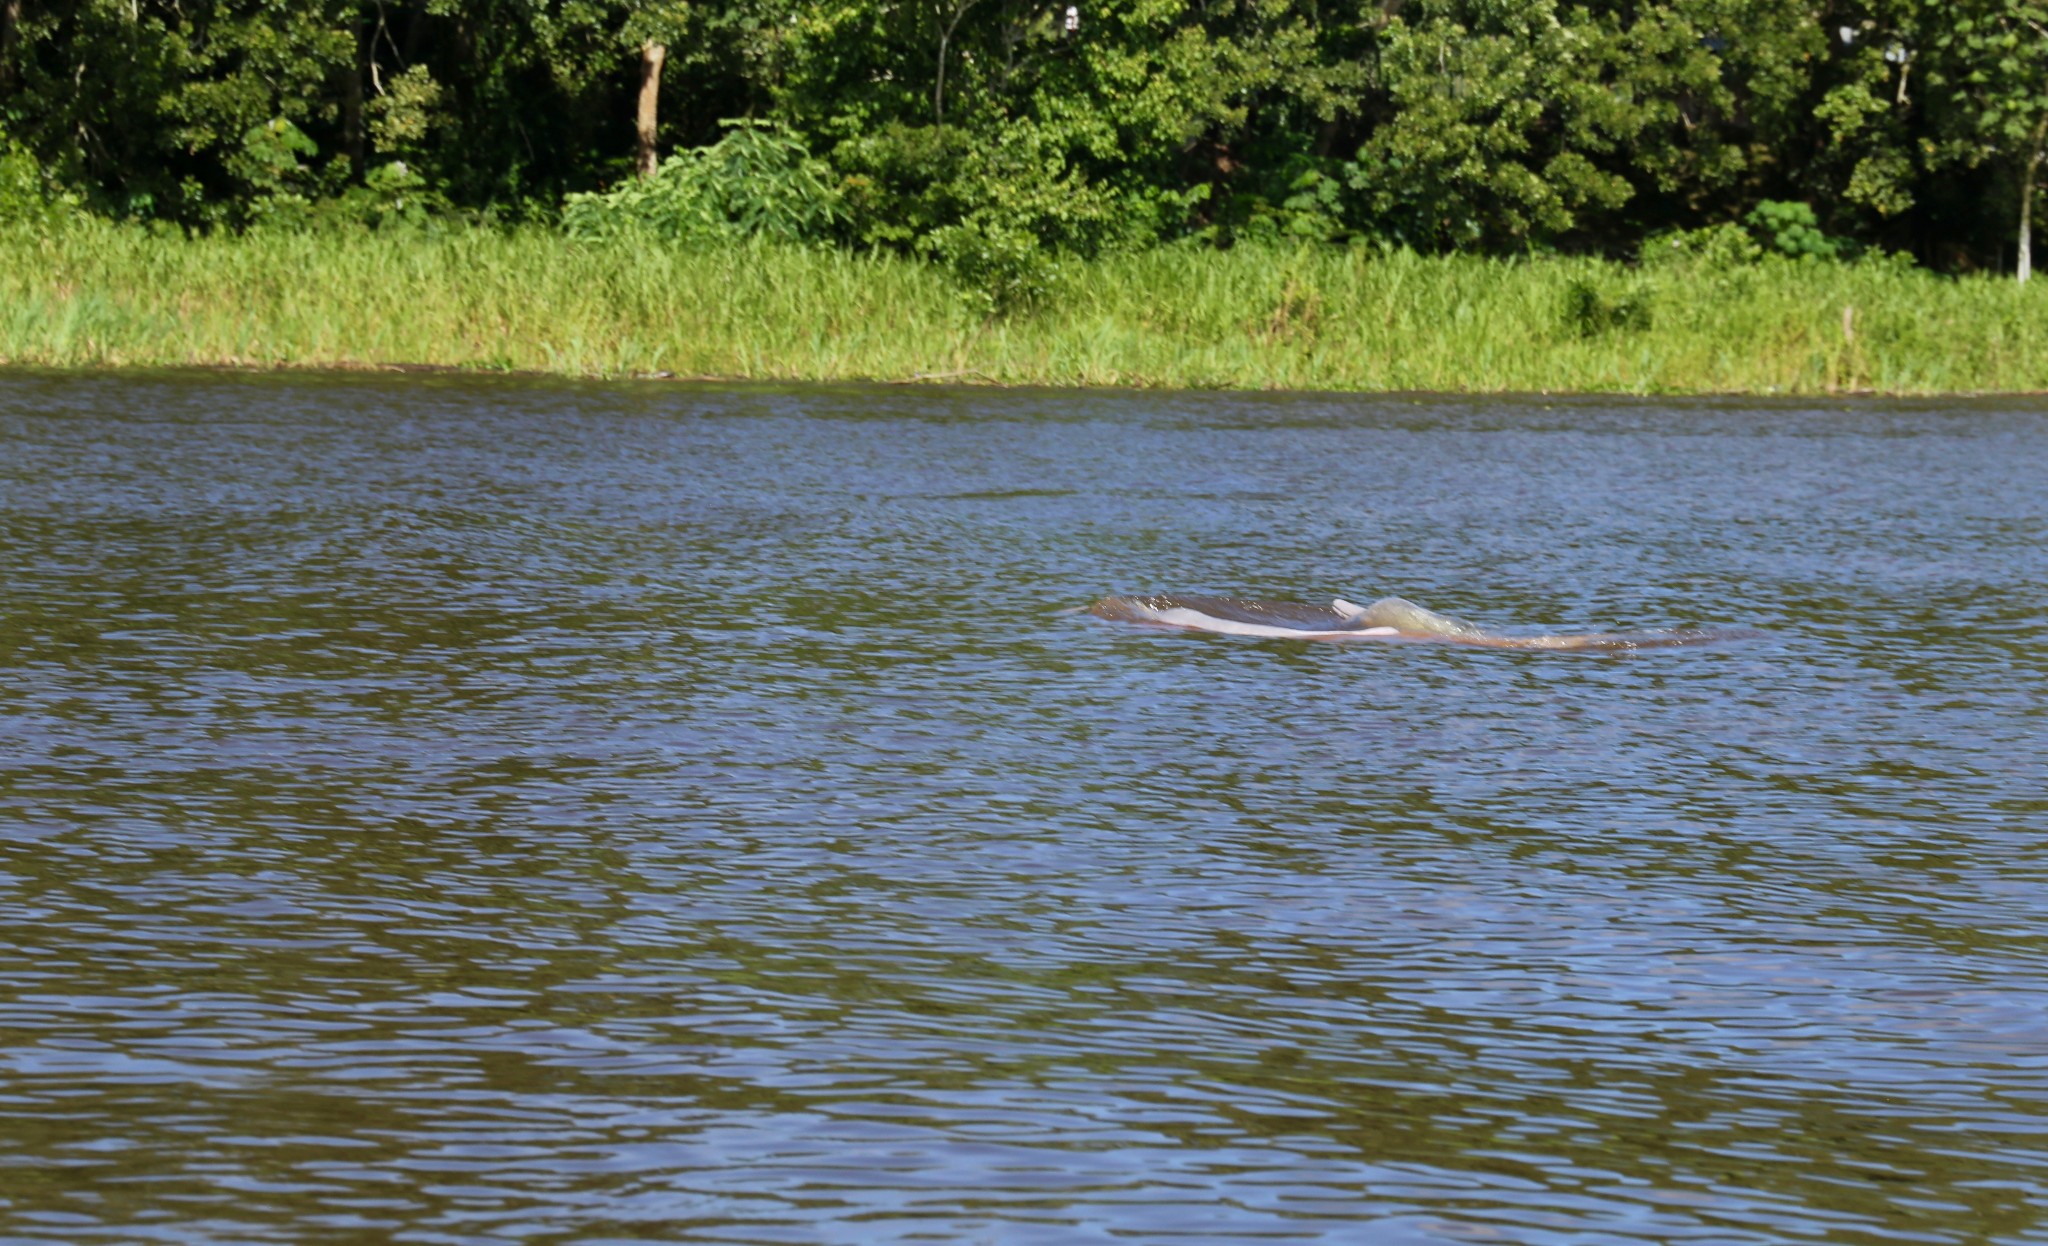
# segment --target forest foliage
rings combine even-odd
[[[1780,255],[1824,259],[1891,251],[1950,272],[2013,267],[2048,139],[2048,0],[288,0],[285,0],[0,0],[0,218],[86,212],[175,231],[446,227],[452,222],[558,222],[577,238],[639,234],[692,243],[750,235],[920,255],[956,270],[995,307],[1031,300],[1067,259],[1169,244],[1345,244],[1423,252]],[[667,158],[654,165],[636,123]]]

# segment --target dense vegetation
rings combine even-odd
[[[1427,253],[1556,251],[1631,259],[1655,236],[1732,223],[1769,249],[1822,256],[1901,251],[1938,270],[2012,269],[2048,133],[2048,0],[1075,0],[644,0],[0,0],[0,215],[76,210],[200,232],[484,219],[567,223],[587,237],[650,224],[669,234],[761,233],[939,258],[997,304],[1031,297],[1052,257],[1125,251],[1176,240],[1348,242]]]
[[[0,362],[330,364],[409,362],[586,373],[1384,388],[1808,391],[2048,388],[2048,291],[2028,286],[2033,191],[2048,153],[2048,0],[517,0],[0,0]]]

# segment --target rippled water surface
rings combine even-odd
[[[67,1241],[1398,1242],[2044,1241],[2048,1186],[2048,413],[2017,404],[1775,405],[595,386],[441,379],[15,376],[0,384],[0,1237]],[[1561,629],[1735,627],[1758,634],[1697,649],[1605,655],[1311,644],[1154,632],[1069,613],[1104,593],[1168,590],[1360,601],[1392,593],[1484,623]]]

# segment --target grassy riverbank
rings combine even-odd
[[[763,247],[698,253],[576,245],[546,231],[173,238],[93,223],[38,236],[0,231],[0,362],[43,366],[204,365],[335,367],[406,363],[588,375],[673,375],[796,380],[901,380],[936,377],[1038,384],[1382,390],[1815,393],[1865,389],[1903,393],[2048,389],[2048,282],[2024,289],[1999,279],[1950,279],[1895,265],[1625,266],[1576,259],[1499,260],[1342,252],[1162,250],[1070,265],[1041,309],[994,321],[973,313],[943,271],[900,259]]]

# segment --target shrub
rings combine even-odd
[[[1059,281],[1063,257],[1095,258],[1103,253],[1151,243],[1181,224],[1207,187],[1177,193],[1150,188],[1127,190],[1091,180],[1069,160],[1063,140],[1050,127],[1016,120],[992,136],[973,137],[958,128],[890,126],[841,145],[833,158],[846,175],[851,233],[862,242],[906,250],[938,262],[954,277],[967,304],[984,315],[1004,315],[1046,301]]]
[[[75,196],[53,194],[41,165],[34,156],[0,128],[0,224],[48,225],[76,211],[78,206]]]
[[[673,154],[650,177],[635,179],[602,194],[571,194],[562,211],[563,229],[572,237],[589,242],[637,235],[672,242],[716,241],[754,236],[793,243],[823,239],[846,214],[829,168],[811,156],[800,140],[769,123],[728,119],[729,131],[716,144]]]
[[[1041,305],[1052,297],[1061,271],[1055,255],[1028,231],[986,220],[943,227],[930,236],[924,249],[940,260],[958,284],[963,298],[973,310],[986,317],[1002,316]]]
[[[1563,320],[1568,335],[1589,339],[1613,331],[1642,331],[1650,328],[1652,320],[1648,292],[1640,286],[1619,290],[1610,290],[1590,280],[1579,278],[1567,283],[1564,294]]]
[[[1830,260],[1847,257],[1852,245],[1848,240],[1829,236],[1820,227],[1818,219],[1812,207],[1804,202],[1764,200],[1744,218],[1758,242],[1771,252],[1787,257]]]
[[[1693,230],[1678,230],[1652,236],[1644,242],[1640,253],[1642,261],[1649,265],[1675,262],[1695,264],[1714,269],[1740,268],[1755,263],[1764,255],[1763,249],[1746,229],[1736,224],[1724,223]]]

